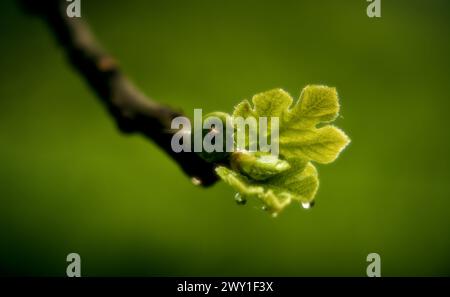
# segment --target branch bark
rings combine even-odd
[[[67,17],[66,12],[67,2],[63,0],[46,0],[42,1],[26,0],[19,0],[26,10],[43,18],[46,22],[59,43],[65,51],[69,60],[73,66],[87,82],[115,120],[118,127],[123,133],[140,133],[157,144],[163,150],[176,161],[185,173],[191,177],[195,184],[206,186],[213,184],[217,179],[214,170],[214,165],[203,160],[195,153],[182,152],[176,154],[171,148],[171,138],[176,131],[170,129],[172,119],[183,114],[148,98],[122,73],[115,59],[108,54],[98,43],[89,28],[86,22],[81,19]]]

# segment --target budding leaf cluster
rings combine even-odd
[[[314,163],[325,164],[333,162],[350,141],[347,135],[340,129],[330,124],[338,115],[340,106],[335,88],[316,85],[305,86],[298,99],[293,105],[293,99],[288,93],[281,89],[275,89],[255,95],[252,99],[252,105],[247,99],[235,106],[232,117],[256,117],[279,117],[279,156],[273,156],[267,153],[239,151],[231,153],[229,165],[223,165],[216,167],[216,172],[219,177],[238,192],[241,199],[256,198],[262,202],[265,209],[275,216],[291,203],[296,201],[305,205],[310,205],[313,201],[319,186],[318,174]]]

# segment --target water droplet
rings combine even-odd
[[[236,203],[240,205],[245,205],[247,201],[246,200],[246,199],[242,197],[239,193],[236,193],[234,198],[235,198]]]
[[[195,177],[193,177],[192,176],[191,181],[195,186],[198,186],[202,184],[202,182],[199,178]]]
[[[268,210],[267,206],[264,205],[260,208],[264,211]]]
[[[301,202],[301,206],[305,209],[310,209],[312,206],[313,205],[309,202]]]
[[[278,213],[276,212],[275,212],[271,214],[273,218],[274,218],[278,217]]]

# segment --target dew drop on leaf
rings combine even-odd
[[[305,209],[309,209],[313,207],[314,205],[314,201],[310,202],[301,202],[301,206]]]
[[[245,205],[247,201],[246,200],[246,199],[241,196],[240,193],[236,193],[234,198],[235,198],[236,203],[240,205]]]
[[[195,177],[193,177],[192,176],[191,181],[195,186],[198,186],[202,184],[202,182],[199,178]]]

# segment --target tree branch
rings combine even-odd
[[[176,131],[170,129],[172,119],[183,114],[168,107],[151,100],[138,90],[128,78],[122,73],[115,60],[102,49],[84,21],[80,19],[67,17],[66,12],[67,2],[63,0],[48,0],[42,1],[22,0],[20,1],[27,10],[43,18],[48,24],[59,43],[65,51],[69,60],[74,67],[84,78],[101,100],[115,120],[120,130],[124,133],[140,133],[153,141],[176,161],[186,174],[191,177],[195,184],[206,186],[213,184],[217,179],[214,170],[214,165],[203,160],[195,153],[175,153],[171,148],[171,138]]]

